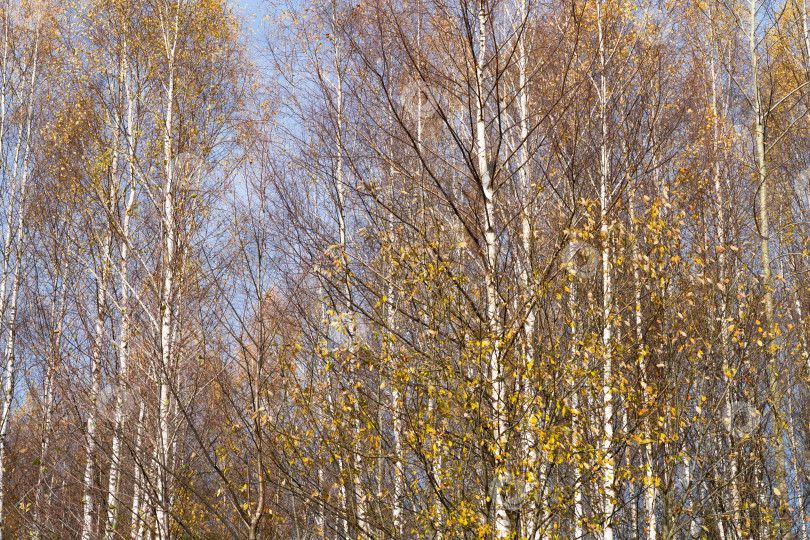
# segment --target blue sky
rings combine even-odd
[[[231,5],[235,6],[237,12],[243,16],[254,34],[254,38],[259,36],[262,25],[262,20],[269,9],[270,5],[266,0],[230,0]]]

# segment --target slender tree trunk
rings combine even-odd
[[[700,528],[696,518],[695,505],[695,495],[689,494],[690,490],[696,494],[696,490],[691,490],[693,481],[692,466],[693,462],[688,452],[686,453],[683,460],[684,476],[684,496],[687,500],[686,505],[686,512],[688,516],[690,538],[698,538]]]
[[[6,331],[6,345],[4,354],[5,372],[5,379],[2,408],[2,416],[0,416],[0,488],[3,484],[5,470],[3,465],[6,452],[6,446],[8,438],[8,430],[10,423],[11,411],[14,395],[16,371],[15,341],[16,337],[16,317],[19,286],[23,269],[18,267],[14,277],[12,288],[12,294]],[[5,494],[0,490],[0,516],[2,516]],[[2,540],[2,533],[0,529],[0,540]]]
[[[333,52],[333,59],[337,78],[336,87],[337,94],[335,99],[337,128],[337,161],[335,169],[335,178],[337,197],[337,216],[341,263],[344,281],[343,292],[345,298],[343,307],[349,320],[349,328],[346,329],[349,341],[355,338],[354,312],[351,297],[350,276],[347,253],[346,192],[343,157],[344,150],[343,131],[343,97],[344,87],[342,62],[344,53],[341,43],[336,43]],[[353,448],[351,454],[351,469],[349,474],[352,486],[352,496],[355,507],[357,538],[361,538],[365,530],[366,512],[366,502],[362,487],[363,458],[359,448]],[[337,0],[332,1],[332,25],[337,28],[338,22]],[[355,430],[358,437],[361,433],[360,411],[355,409]],[[350,353],[352,357],[352,370],[359,366],[354,356],[354,345],[350,344]],[[352,397],[357,408],[359,402],[359,396],[355,388]]]
[[[505,400],[504,377],[501,362],[501,345],[502,330],[496,281],[498,246],[495,228],[496,210],[495,191],[488,156],[486,125],[484,117],[486,49],[486,30],[488,22],[487,6],[484,0],[480,0],[478,8],[478,45],[475,82],[476,86],[476,153],[481,192],[484,199],[484,208],[483,223],[486,267],[485,272],[486,300],[487,304],[486,317],[492,342],[492,350],[489,357],[489,368],[490,397],[492,404],[492,424],[494,437],[493,446],[495,450],[495,470],[489,492],[493,499],[492,503],[494,515],[494,531],[496,539],[509,538],[512,532],[511,523],[504,507],[503,495],[497,487],[499,475],[504,472],[505,463],[503,457],[507,451],[507,435],[505,427]]]
[[[14,396],[16,372],[16,357],[15,353],[17,305],[19,287],[24,269],[22,264],[24,229],[25,229],[27,188],[33,133],[34,95],[38,72],[39,30],[36,31],[35,39],[27,99],[25,121],[25,137],[18,140],[15,150],[13,168],[11,177],[16,189],[20,141],[25,140],[21,170],[20,188],[18,194],[16,223],[14,219],[14,205],[13,194],[9,205],[2,282],[0,286],[0,321],[5,323],[3,329],[5,333],[6,345],[4,356],[5,370],[4,390],[2,408],[0,419],[0,525],[3,520],[5,485],[5,461],[8,432],[11,419],[11,409]],[[6,286],[11,266],[10,259],[12,248],[11,237],[15,237],[14,244],[16,268],[13,279],[11,300],[6,319]],[[3,73],[5,79],[5,51]],[[2,527],[0,527],[0,540],[2,540]],[[5,87],[1,93],[5,96]],[[2,127],[6,123],[3,117]]]
[[[100,269],[97,275],[96,284],[97,289],[95,327],[92,347],[90,373],[91,379],[85,438],[86,462],[83,483],[82,527],[81,536],[82,540],[90,540],[93,535],[94,514],[95,510],[93,489],[95,477],[95,452],[97,444],[96,434],[99,411],[97,402],[100,390],[101,376],[101,367],[103,360],[103,345],[105,337],[105,328],[107,297],[107,285],[112,231],[108,228],[102,249]]]
[[[395,537],[401,537],[403,529],[403,517],[402,508],[404,493],[404,471],[402,465],[401,458],[403,449],[402,442],[401,396],[396,381],[392,382],[392,394],[391,399],[392,403],[394,448],[393,493],[393,503],[392,507],[393,521],[393,533]],[[390,310],[388,315],[389,325],[394,317]]]
[[[602,17],[602,0],[597,0],[597,21],[599,45],[599,115],[601,132],[600,141],[600,193],[600,230],[602,278],[602,314],[603,318],[602,339],[603,379],[602,383],[603,411],[603,430],[601,446],[601,452],[604,463],[602,469],[602,496],[604,521],[603,530],[603,540],[613,540],[613,515],[615,507],[614,472],[614,458],[612,454],[613,430],[613,368],[612,347],[613,335],[612,308],[613,298],[610,253],[610,235],[608,218],[609,200],[609,164],[607,104],[608,100],[607,91],[606,69],[607,55]]]
[[[802,470],[797,457],[800,451],[796,441],[793,417],[792,401],[792,397],[788,397],[788,417],[789,439],[791,446],[791,452],[794,457],[794,467],[793,488],[798,502],[800,531],[802,540],[808,540],[808,532],[806,520],[807,517],[804,505],[804,493],[801,480],[802,476]]]
[[[574,504],[573,515],[572,540],[580,540],[585,537],[582,528],[584,515],[583,510],[582,477],[582,469],[577,461],[574,469],[573,500]],[[572,448],[575,453],[580,451],[580,447],[583,443],[582,439],[582,428],[580,416],[580,398],[576,380],[572,377],[571,403],[572,415],[571,421],[572,439]],[[573,367],[577,348],[577,332],[575,308],[576,302],[576,281],[570,281],[568,303],[570,322],[570,356]]]
[[[136,462],[135,467],[135,472],[133,484],[133,494],[131,508],[130,536],[131,540],[140,540],[143,536],[143,529],[145,518],[143,509],[145,497],[143,484],[145,479],[141,469],[141,465]],[[134,453],[137,461],[142,451],[145,426],[145,405],[143,401],[140,401]]]
[[[87,459],[83,484],[83,511],[82,540],[89,540],[93,536],[94,506],[93,488],[95,480],[95,456],[97,423],[99,419],[98,400],[101,384],[101,368],[103,361],[103,344],[106,338],[105,329],[107,314],[107,291],[109,279],[112,269],[112,260],[113,223],[118,197],[118,168],[120,156],[121,128],[122,120],[121,116],[116,116],[110,127],[113,131],[109,185],[105,200],[101,202],[106,205],[107,229],[101,256],[101,266],[96,276],[97,306],[94,341],[92,345],[90,403],[88,413],[86,439]],[[115,391],[112,398],[116,401],[115,412],[115,434],[113,439],[112,460],[110,470],[109,487],[113,489],[108,495],[107,516],[106,524],[98,523],[99,527],[106,525],[105,539],[114,532],[109,529],[111,518],[114,525],[117,514],[115,506],[119,470],[120,450],[120,438],[117,433],[120,423],[120,396]],[[126,344],[118,353],[127,355]],[[125,287],[122,292],[125,303],[128,292]],[[127,246],[123,246],[121,253],[125,256]],[[122,322],[122,331],[126,330],[126,323]],[[123,358],[124,366],[127,358]],[[121,77],[119,68],[119,82]]]
[[[521,192],[521,239],[523,251],[520,277],[524,300],[528,307],[523,326],[524,377],[523,384],[526,402],[530,404],[535,402],[534,379],[530,376],[534,373],[535,356],[534,341],[536,318],[532,273],[533,257],[533,242],[534,202],[532,198],[532,153],[529,140],[530,134],[529,93],[527,77],[529,57],[526,44],[526,34],[529,28],[527,0],[520,0],[520,17],[518,23],[518,53],[519,87],[518,91],[520,134],[519,149],[520,163],[518,168]],[[534,540],[540,540],[548,521],[548,507],[544,504],[546,483],[545,460],[537,454],[536,448],[537,442],[535,427],[530,424],[536,407],[524,405],[524,417],[527,423],[524,427],[524,431],[527,435],[522,438],[524,446],[522,455],[526,456],[530,471],[526,485],[526,496],[529,501],[528,509],[524,514],[526,536]],[[532,496],[538,485],[541,491],[538,497]]]
[[[45,533],[45,522],[47,518],[43,519],[43,511],[47,517],[47,506],[45,500],[46,496],[44,492],[47,487],[46,477],[48,469],[50,447],[52,428],[52,420],[54,404],[54,381],[58,367],[61,363],[61,347],[66,309],[66,297],[67,285],[62,283],[58,302],[53,303],[51,317],[54,328],[51,346],[47,361],[44,387],[42,429],[40,441],[40,449],[33,521],[34,525],[32,537],[36,540],[42,538]],[[50,493],[47,498],[50,502]]]
[[[805,58],[805,62],[810,66],[810,24],[808,24],[807,1],[805,0],[801,0],[801,18],[803,39]]]
[[[724,504],[725,498],[722,493],[718,493],[717,496],[713,497],[715,514],[720,518],[716,521],[719,540],[727,540],[728,536],[726,529],[726,524],[723,518]],[[713,480],[716,485],[722,482],[717,468],[713,468],[712,471]],[[722,444],[717,445],[722,448]]]
[[[394,446],[392,481],[393,485],[392,518],[392,532],[395,538],[403,535],[402,507],[404,492],[404,472],[402,468],[402,438],[401,398],[397,381],[392,376],[391,389],[391,401],[393,440]],[[385,321],[388,338],[392,341],[395,321],[395,308],[393,300],[395,294],[393,254],[395,249],[394,218],[393,213],[390,209],[387,215],[387,233],[390,251],[386,288],[385,309]],[[389,208],[393,208],[395,188],[394,186],[395,170],[392,165],[389,170],[390,180],[390,186],[388,199]],[[388,364],[392,364],[392,351],[388,340],[383,340],[383,357]]]
[[[3,25],[3,45],[2,64],[0,67],[0,84],[3,84],[0,88],[0,155],[3,155],[5,139],[7,117],[6,110],[7,87],[9,80],[9,59],[10,25],[7,23]],[[5,3],[5,20],[8,21],[8,11],[11,4]],[[0,159],[0,172],[6,164]]]
[[[634,335],[637,348],[637,360],[641,377],[641,404],[644,411],[642,421],[642,431],[643,435],[642,454],[644,473],[644,508],[646,523],[647,539],[655,540],[657,536],[657,515],[655,511],[655,502],[657,494],[657,487],[653,469],[654,465],[651,432],[651,421],[652,415],[649,409],[648,391],[650,380],[647,370],[643,331],[643,317],[641,304],[642,292],[640,269],[642,262],[638,244],[640,236],[637,228],[635,191],[630,187],[629,192],[629,214],[633,236],[631,248],[634,290]]]
[[[152,450],[148,466],[143,469],[142,482],[143,487],[141,491],[140,510],[141,521],[138,528],[137,537],[152,540],[157,517],[155,495],[155,484],[153,480],[159,473],[158,455],[160,450],[156,440]]]
[[[725,226],[726,222],[726,201],[721,179],[720,158],[720,143],[722,136],[720,128],[721,112],[718,103],[717,74],[714,50],[714,43],[715,33],[713,24],[709,24],[710,40],[710,73],[712,94],[711,99],[713,118],[712,146],[713,150],[712,169],[716,220],[717,241],[719,245],[717,258],[718,272],[718,281],[725,288],[721,290],[718,323],[720,339],[719,353],[721,358],[721,369],[724,377],[731,373],[730,369],[728,352],[730,343],[727,292],[729,286],[727,278],[728,273],[726,253],[727,243]],[[732,531],[741,530],[740,514],[741,502],[737,477],[737,465],[736,456],[732,454],[729,460],[731,471],[731,511]],[[732,381],[729,379],[725,395],[726,407],[731,408],[731,399]]]
[[[765,334],[763,338],[768,365],[768,395],[773,414],[775,473],[776,486],[773,490],[779,505],[778,511],[779,533],[781,537],[788,540],[792,538],[790,507],[788,499],[783,419],[781,407],[782,399],[782,391],[777,362],[779,343],[777,339],[772,293],[773,289],[769,243],[770,238],[769,223],[769,210],[768,179],[766,169],[765,133],[768,113],[761,99],[758,77],[758,56],[756,48],[757,6],[756,0],[751,0],[749,37],[751,64],[755,128],[757,176],[759,192],[759,228],[761,264],[763,273],[762,284],[764,290]]]
[[[119,339],[119,351],[118,379],[115,388],[115,406],[111,460],[108,484],[107,513],[105,536],[108,540],[112,540],[115,536],[120,505],[119,492],[123,428],[125,417],[124,400],[131,397],[131,387],[129,381],[129,372],[130,334],[128,249],[130,220],[135,200],[135,191],[134,176],[130,175],[131,182],[129,188],[129,192],[121,227],[122,241],[120,251],[121,298],[120,302],[121,320]],[[129,122],[132,122],[131,107]],[[132,142],[130,137],[130,148],[132,148]]]
[[[326,517],[325,498],[323,494],[323,490],[325,483],[325,477],[323,465],[319,465],[317,471],[319,500],[317,503],[318,507],[316,516],[317,532],[319,538],[325,538],[326,534]]]
[[[156,526],[159,540],[168,540],[170,535],[169,518],[170,495],[169,488],[172,420],[171,415],[172,408],[170,386],[172,382],[175,352],[173,348],[177,298],[175,275],[177,262],[177,232],[175,198],[176,181],[175,176],[173,140],[175,88],[175,61],[179,27],[179,14],[173,13],[168,6],[162,17],[166,59],[168,63],[166,87],[163,144],[163,157],[165,161],[165,182],[163,188],[162,228],[164,251],[162,263],[163,278],[160,302],[160,359],[157,373],[159,384],[159,402],[158,406],[156,487],[157,491]]]
[[[261,289],[263,281],[261,274],[263,270],[262,260],[263,254],[263,248],[259,248],[259,262],[258,267],[259,277],[257,281],[257,303],[260,316],[258,345],[253,366],[248,360],[248,368],[251,372],[249,376],[251,383],[251,412],[253,437],[256,443],[256,453],[254,469],[258,485],[257,490],[257,500],[254,508],[248,506],[247,510],[248,518],[248,540],[254,540],[258,538],[260,522],[264,516],[265,508],[266,484],[264,454],[264,443],[262,427],[262,390],[266,376],[264,370],[267,363],[268,347],[267,343],[268,339],[262,306],[264,295]],[[268,209],[264,207],[264,200],[262,200],[262,214],[266,215]]]
[[[338,458],[338,462],[339,474],[341,479],[340,488],[341,514],[341,523],[344,539],[349,539],[349,521],[350,517],[349,512],[348,490],[347,485],[349,481],[344,463],[344,459],[341,451],[341,455]]]

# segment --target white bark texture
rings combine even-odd
[[[173,141],[175,88],[175,63],[179,29],[179,13],[172,13],[168,7],[161,17],[167,64],[164,129],[163,142],[163,155],[165,162],[165,182],[163,188],[162,229],[164,252],[162,263],[163,267],[163,278],[160,302],[160,360],[156,371],[159,382],[158,424],[156,436],[157,452],[156,471],[157,506],[155,510],[158,540],[168,540],[170,532],[169,522],[171,445],[172,425],[171,412],[172,408],[170,387],[174,371],[174,331],[177,303],[175,273],[177,262],[177,223],[175,198],[176,182],[183,180],[174,178],[173,158],[175,154]]]
[[[602,283],[602,314],[603,318],[602,341],[603,380],[602,384],[603,412],[603,429],[601,445],[602,469],[602,486],[603,540],[613,540],[613,514],[615,507],[615,461],[612,453],[614,412],[613,399],[613,359],[612,355],[613,337],[613,286],[611,272],[610,247],[610,231],[608,211],[610,203],[610,170],[608,141],[607,80],[606,74],[608,54],[603,25],[603,6],[601,0],[597,0],[597,23],[599,46],[599,64],[600,68],[598,93],[599,101],[599,121],[601,130],[600,143],[599,193],[600,213],[600,236]]]
[[[30,67],[31,73],[27,92],[26,113],[24,117],[24,137],[18,137],[15,147],[13,167],[11,172],[12,184],[12,191],[7,214],[2,279],[0,286],[0,321],[5,338],[3,395],[2,408],[0,415],[0,523],[2,523],[5,488],[5,466],[6,448],[17,374],[15,348],[16,342],[18,293],[23,271],[23,243],[26,225],[26,217],[27,187],[32,147],[35,91],[37,82],[39,59],[39,29],[35,35],[33,55]],[[7,284],[10,272],[14,272],[10,303],[6,304]],[[3,100],[2,118],[0,118],[0,145],[2,143],[6,120]],[[4,42],[3,77],[5,83],[6,65],[6,50],[8,37],[6,29],[6,38]],[[23,149],[22,164],[18,163],[19,150],[22,144]],[[0,93],[5,100],[5,84]],[[10,260],[14,251],[14,265]],[[3,533],[0,527],[0,540]]]

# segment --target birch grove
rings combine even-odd
[[[387,539],[608,540],[808,538],[810,483],[810,264],[810,34],[806,2],[551,0],[253,2],[243,6],[224,0],[92,0],[82,3],[0,0],[0,538],[157,540],[196,538],[383,540]]]

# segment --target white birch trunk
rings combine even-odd
[[[392,404],[394,449],[393,494],[392,514],[393,520],[392,528],[395,537],[401,536],[403,531],[403,520],[402,505],[405,492],[404,487],[404,471],[402,467],[401,457],[403,449],[402,442],[401,396],[396,381],[392,381],[392,394],[391,398]],[[389,311],[387,315],[389,328],[392,328],[393,322],[393,309],[389,301]],[[389,300],[393,294],[393,287],[389,284]]]
[[[402,424],[400,406],[401,397],[396,384],[392,384],[392,400],[394,419],[393,418],[394,441],[394,464],[393,483],[394,481],[393,498],[394,498],[392,511],[393,515],[393,528],[395,536],[401,535],[403,527],[402,514],[402,501],[404,494],[404,473],[401,462],[402,448],[401,436],[402,428]]]
[[[727,273],[726,252],[727,246],[725,226],[726,216],[726,206],[725,195],[721,180],[719,156],[719,144],[722,138],[719,121],[721,113],[718,103],[717,74],[713,48],[710,53],[711,100],[713,116],[713,136],[712,145],[715,158],[712,165],[713,183],[715,204],[714,211],[717,217],[717,234],[720,247],[717,260],[719,280],[723,287],[728,287],[727,280]],[[721,290],[721,302],[719,312],[719,325],[721,366],[723,374],[730,373],[728,354],[730,341],[728,307],[725,290]],[[730,458],[731,476],[731,512],[732,530],[741,530],[740,514],[741,500],[738,486],[736,458],[733,454]],[[731,387],[732,381],[728,381],[728,386],[726,392],[726,407],[731,407]],[[714,28],[710,23],[709,29],[712,48],[714,42]]]
[[[349,279],[348,259],[347,254],[346,192],[343,157],[344,148],[343,137],[343,72],[341,64],[343,57],[343,50],[339,42],[334,46],[333,57],[337,80],[336,89],[337,151],[336,169],[337,217],[342,271],[344,275],[343,293],[345,297],[344,314],[349,322],[346,331],[348,339],[352,342],[356,329],[354,323],[354,317]],[[355,505],[357,538],[361,538],[366,528],[366,502],[362,487],[363,458],[359,448],[354,448],[352,452],[351,460],[351,471],[352,497]],[[333,0],[332,11],[332,25],[337,26],[338,22],[337,3]],[[358,436],[361,432],[361,428],[359,411],[355,411],[355,430]],[[355,389],[353,397],[355,405],[360,402]],[[352,357],[352,369],[357,369],[356,359]],[[350,354],[354,355],[354,345],[350,344]]]
[[[4,357],[5,367],[2,412],[0,419],[0,523],[2,523],[5,488],[5,463],[6,447],[15,385],[16,369],[15,343],[16,337],[16,323],[18,292],[23,270],[22,261],[26,208],[27,186],[32,139],[34,104],[34,94],[38,71],[39,30],[36,31],[25,121],[25,131],[23,157],[16,223],[14,219],[14,204],[13,193],[9,205],[3,274],[0,289],[0,321],[5,323],[3,328],[6,342]],[[6,319],[6,286],[11,266],[10,262],[12,230],[15,238],[16,268],[13,279],[11,300],[9,312]],[[17,178],[19,149],[22,138],[19,138],[14,153],[14,162],[11,177],[15,187]],[[3,534],[0,526],[0,540]],[[0,94],[5,95],[5,87]],[[5,78],[5,62],[3,68]],[[5,125],[4,117],[1,125]]]
[[[802,540],[808,540],[808,532],[806,520],[806,514],[804,506],[804,494],[801,481],[802,471],[798,459],[795,457],[799,455],[799,448],[797,445],[793,420],[792,397],[788,397],[788,433],[791,446],[791,452],[794,457],[794,467],[793,488],[798,502],[800,531]]]
[[[172,382],[174,353],[173,346],[173,332],[176,313],[175,267],[177,263],[175,189],[173,144],[175,84],[175,59],[178,35],[179,15],[171,13],[168,6],[161,19],[166,58],[168,65],[166,87],[163,144],[163,157],[165,161],[165,182],[163,188],[162,228],[164,249],[160,318],[160,341],[161,355],[157,372],[159,387],[158,419],[156,447],[156,479],[157,497],[155,513],[158,540],[169,540],[169,481],[171,422],[171,398],[169,386]]]
[[[487,310],[486,317],[492,342],[492,350],[489,357],[488,376],[491,385],[490,396],[493,408],[492,415],[496,469],[493,474],[493,484],[488,491],[493,498],[492,502],[494,517],[494,533],[496,539],[507,538],[512,534],[512,525],[504,507],[503,496],[499,488],[493,489],[498,483],[498,475],[504,471],[504,464],[503,456],[507,450],[504,412],[505,404],[504,383],[501,362],[501,348],[502,326],[499,319],[498,294],[495,276],[497,269],[498,243],[495,228],[496,211],[495,192],[489,163],[485,120],[484,115],[486,48],[486,28],[489,21],[484,1],[480,0],[478,8],[478,45],[475,82],[476,86],[476,143],[475,147],[482,194],[484,199],[484,214],[482,222],[484,237],[486,266],[485,277]]]
[[[801,5],[801,11],[803,42],[807,61],[810,62],[810,26],[808,23],[807,3],[806,0],[802,0]]]
[[[765,127],[769,112],[762,102],[759,87],[757,41],[756,29],[758,24],[757,15],[757,0],[750,0],[749,41],[752,81],[752,93],[751,100],[753,104],[756,150],[756,160],[759,194],[759,220],[760,256],[763,275],[762,284],[764,289],[765,331],[763,338],[768,365],[768,395],[773,413],[773,436],[776,486],[773,491],[779,505],[778,511],[779,533],[784,540],[791,540],[792,536],[790,510],[790,505],[788,500],[785,447],[783,432],[783,416],[781,408],[782,393],[777,364],[779,343],[776,337],[776,327],[772,294],[773,290],[769,244],[770,237],[769,222],[769,211],[768,178],[766,170]]]
[[[404,494],[404,473],[401,460],[402,450],[402,422],[400,404],[401,398],[397,381],[392,376],[391,387],[391,405],[393,438],[394,442],[393,471],[392,532],[395,537],[401,537],[403,533],[402,512],[402,501]],[[393,278],[394,229],[393,212],[389,211],[388,215],[387,232],[391,253],[388,263],[389,264],[386,289],[385,313],[386,329],[389,335],[393,333],[395,318],[393,298],[395,293]],[[395,170],[392,164],[389,171],[390,178],[389,205],[393,209],[395,190],[394,186]],[[383,357],[387,362],[391,362],[391,351],[388,341],[383,341]]]
[[[612,286],[610,254],[610,235],[608,219],[609,193],[609,154],[607,136],[607,83],[605,74],[607,55],[602,17],[602,0],[597,0],[597,23],[599,46],[599,62],[600,68],[598,93],[599,97],[599,115],[601,132],[600,141],[599,199],[600,205],[600,242],[602,277],[602,314],[603,318],[602,341],[603,376],[602,385],[603,411],[603,429],[601,445],[601,454],[604,461],[602,471],[603,540],[613,540],[613,526],[612,522],[615,505],[614,476],[614,459],[611,448],[613,440],[613,372],[612,345],[613,337],[612,314]]]
[[[629,507],[630,505],[630,536],[631,540],[638,540],[638,514],[637,491],[635,476],[631,476],[628,480],[630,496]],[[622,429],[623,433],[627,434],[629,425],[628,412],[628,406],[622,407]],[[624,457],[626,461],[627,470],[632,470],[633,462],[631,445],[625,447]]]
[[[86,441],[87,459],[83,484],[83,521],[81,539],[88,540],[93,536],[94,506],[93,494],[96,436],[97,423],[99,419],[98,398],[101,385],[101,368],[103,357],[103,345],[105,338],[105,321],[107,314],[107,289],[112,267],[111,257],[114,225],[111,221],[116,212],[118,193],[118,169],[119,165],[122,117],[117,116],[109,127],[113,130],[111,156],[109,187],[106,200],[102,201],[106,206],[107,228],[101,260],[101,267],[96,279],[97,293],[97,309],[94,340],[91,359],[91,375],[90,406],[88,410]],[[115,413],[115,432],[113,440],[112,457],[109,481],[108,504],[106,509],[108,518],[103,536],[107,539],[112,533],[110,526],[110,517],[113,525],[117,517],[116,504],[120,455],[119,418],[120,412],[120,397],[116,391],[114,398],[116,402]],[[125,346],[119,353],[126,355],[127,351]],[[122,292],[126,300],[128,292],[125,288]],[[119,69],[119,82],[121,79],[121,69]],[[122,331],[126,325],[122,320]],[[121,254],[126,252],[125,244]]]
[[[581,468],[576,462],[574,474],[573,497],[574,502],[572,535],[573,540],[579,540],[583,538],[583,531],[582,527],[583,517],[582,477]],[[572,377],[571,409],[572,413],[571,423],[572,435],[572,449],[578,453],[581,442],[580,407],[579,391],[576,387],[576,380]],[[570,318],[570,360],[576,359],[576,348],[577,331],[575,315],[576,289],[576,284],[573,280],[569,285],[568,307]]]
[[[726,525],[725,520],[721,518],[717,520],[717,523],[719,540],[726,540],[728,536],[726,532]],[[720,475],[717,468],[713,468],[711,473],[715,482],[716,483],[721,482]],[[721,510],[716,501],[714,504],[715,508],[715,512],[718,516],[722,516]],[[722,501],[725,499],[720,493],[719,496],[714,499]]]
[[[520,153],[519,176],[521,188],[521,238],[523,250],[523,256],[520,279],[524,297],[528,307],[523,327],[524,373],[528,375],[534,371],[535,353],[533,340],[535,331],[536,313],[532,276],[533,234],[533,225],[534,218],[532,194],[532,183],[533,179],[531,162],[532,154],[529,142],[529,126],[530,118],[527,74],[529,58],[526,45],[526,33],[529,27],[528,20],[529,14],[526,0],[520,0],[520,9],[518,51],[519,89],[518,88],[520,132]],[[525,516],[525,526],[526,536],[535,540],[540,540],[543,536],[543,528],[547,526],[548,516],[547,505],[540,503],[541,508],[538,508],[537,500],[544,501],[546,483],[545,462],[541,463],[536,451],[537,438],[535,434],[535,427],[528,423],[524,429],[527,436],[523,438],[523,453],[526,457],[531,471],[526,484],[526,495],[530,501]],[[523,383],[526,390],[526,400],[533,404],[535,397],[534,389],[529,390],[529,386],[533,384],[531,377],[525,375]],[[524,416],[528,422],[536,408],[532,405],[525,410]],[[538,497],[534,497],[535,484],[539,484],[541,491]],[[538,475],[535,479],[534,469],[539,466]]]
[[[88,413],[86,424],[85,442],[86,462],[83,480],[82,521],[81,540],[90,540],[93,535],[94,516],[95,510],[93,490],[95,470],[96,431],[99,411],[97,402],[100,390],[101,368],[103,357],[102,345],[105,338],[105,326],[107,295],[107,285],[112,231],[108,228],[101,254],[101,267],[96,279],[97,295],[96,302],[97,306],[92,347],[90,372],[91,378]]]
[[[647,390],[649,378],[647,371],[645,352],[643,345],[643,317],[641,303],[642,292],[641,288],[640,269],[642,262],[638,246],[639,238],[635,212],[636,198],[632,187],[629,191],[629,213],[633,235],[631,250],[633,263],[634,299],[634,327],[636,344],[638,349],[638,363],[641,376],[642,405],[646,411],[647,399]],[[649,410],[646,418],[642,420],[643,428],[642,458],[644,462],[644,509],[646,522],[647,538],[651,540],[655,540],[657,536],[657,516],[655,510],[655,502],[657,494],[656,481],[654,477],[650,417]]]
[[[320,500],[317,502],[318,506],[318,510],[316,516],[317,533],[319,538],[325,538],[326,533],[325,529],[326,525],[326,518],[325,499],[323,496],[323,487],[325,482],[324,467],[319,465],[317,470],[318,484],[318,492]]]
[[[8,13],[11,4],[6,3],[5,18],[6,22],[3,29],[3,45],[2,66],[0,66],[0,84],[3,84],[0,88],[0,155],[3,155],[6,127],[6,93],[9,74],[8,70],[9,66],[9,35],[10,27]],[[0,161],[0,170],[5,165],[2,159]]]
[[[159,473],[158,454],[160,450],[159,445],[155,444],[152,450],[148,464],[142,477],[142,485],[139,515],[142,517],[137,532],[137,538],[147,538],[151,540],[153,536],[153,528],[156,524],[156,502],[153,493],[153,480]]]
[[[16,334],[16,318],[19,284],[21,279],[22,269],[18,268],[14,276],[10,306],[6,332],[6,345],[4,354],[5,368],[5,377],[3,393],[2,416],[0,416],[0,488],[3,484],[5,470],[3,465],[6,452],[6,447],[8,436],[8,429],[10,424],[11,410],[14,394],[16,371],[15,342]],[[4,501],[4,493],[0,490],[0,516],[2,516]],[[0,531],[0,540],[2,539],[2,531]]]
[[[131,181],[128,197],[121,227],[122,241],[120,251],[120,263],[121,297],[120,304],[121,318],[119,338],[119,351],[118,380],[115,389],[115,406],[111,460],[108,484],[107,511],[105,538],[111,540],[115,537],[115,531],[117,527],[119,507],[119,487],[124,416],[123,404],[124,398],[123,391],[131,395],[131,390],[129,382],[129,346],[130,332],[128,250],[130,217],[133,209],[135,198],[134,176],[130,175]],[[129,122],[132,122],[131,107]],[[130,136],[130,148],[133,148]]]
[[[133,486],[133,494],[131,506],[132,516],[130,526],[130,536],[131,540],[140,540],[143,536],[143,530],[145,519],[143,508],[145,498],[143,484],[144,480],[140,464],[136,462]],[[135,445],[135,452],[136,460],[139,459],[142,449],[145,428],[144,424],[145,420],[145,405],[142,400],[140,403]]]
[[[51,437],[54,402],[53,388],[56,371],[61,362],[61,346],[66,308],[66,297],[67,285],[63,282],[58,302],[53,303],[51,318],[55,328],[46,369],[43,402],[43,413],[40,442],[39,462],[35,498],[34,516],[33,520],[34,524],[32,538],[36,540],[40,539],[44,533],[43,512],[46,517],[50,503],[50,494],[47,495],[48,505],[45,501],[46,496],[44,491],[47,487],[46,473],[47,475]]]

